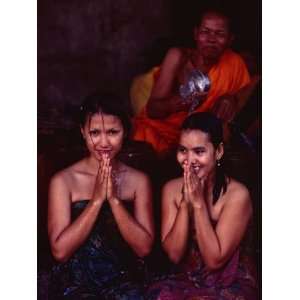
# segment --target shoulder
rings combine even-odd
[[[221,60],[222,62],[236,67],[243,68],[246,70],[247,70],[246,64],[245,63],[241,55],[234,51],[230,49],[227,49],[223,54],[221,58]]]
[[[183,48],[175,47],[171,48],[167,51],[164,61],[164,64],[173,62],[173,64],[181,62],[185,56],[185,52]]]
[[[166,195],[174,195],[181,194],[181,192],[183,184],[183,178],[181,177],[177,178],[176,178],[169,181],[163,186],[163,193]]]
[[[50,183],[51,186],[62,185],[64,185],[69,186],[75,178],[77,173],[79,173],[82,167],[82,161],[79,161],[64,169],[60,171],[59,171],[52,176]]]
[[[124,167],[126,171],[126,176],[134,185],[138,187],[139,186],[142,184],[143,185],[150,185],[150,181],[149,176],[145,173],[141,171],[126,165],[124,165]]]
[[[245,185],[241,183],[236,180],[231,178],[227,188],[226,194],[226,203],[231,206],[237,206],[248,210],[252,212],[252,206],[251,197],[249,191]]]

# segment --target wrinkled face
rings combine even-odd
[[[96,113],[91,118],[86,121],[84,128],[81,128],[82,135],[85,140],[87,147],[93,157],[94,156],[97,160],[101,160],[103,155],[107,154],[110,159],[114,158],[121,149],[124,137],[124,129],[120,120],[118,117],[101,113]]]
[[[190,129],[192,130],[185,130],[181,132],[177,154],[177,160],[182,167],[184,164],[188,164],[189,168],[200,178],[205,178],[214,172],[216,165],[217,160],[221,159],[223,152],[223,144],[220,144],[216,150],[211,142],[208,134],[198,130]]]
[[[202,18],[202,22],[195,28],[194,32],[194,36],[196,43],[197,49],[200,51],[204,58],[214,59],[217,60],[223,53],[226,48],[230,46],[232,40],[232,36],[229,31],[228,24],[226,18],[220,15],[212,13],[208,13]]]

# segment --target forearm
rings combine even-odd
[[[90,200],[87,206],[77,219],[60,233],[51,244],[52,252],[54,257],[59,261],[67,261],[72,255],[83,243],[86,240],[92,229],[98,216],[100,210],[103,203],[103,201],[94,201]]]
[[[162,245],[168,256],[172,262],[177,263],[180,261],[184,254],[186,249],[187,241],[188,238],[189,220],[188,203],[184,202],[181,202],[175,221],[170,231],[162,242]]]
[[[193,208],[197,241],[200,252],[207,266],[212,269],[220,268],[223,262],[222,259],[223,259],[222,250],[217,236],[211,223],[206,206],[202,204],[201,206],[197,206]]]
[[[153,241],[154,239],[152,235],[140,224],[133,218],[124,206],[121,201],[116,198],[109,199],[110,206],[115,219],[121,234],[124,239],[139,257],[143,257],[149,254],[151,250]]]
[[[168,106],[168,102],[166,98],[156,99],[152,99],[150,98],[147,104],[146,109],[148,116],[153,119],[159,119],[164,118],[170,115],[170,111]]]

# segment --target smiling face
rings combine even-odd
[[[197,129],[189,129],[181,132],[177,154],[177,160],[182,167],[185,163],[192,169],[199,178],[204,178],[208,177],[214,173],[216,166],[217,160],[220,160],[223,155],[223,145],[222,143],[215,149],[214,145],[211,142],[208,134]]]
[[[110,159],[113,159],[116,155],[121,149],[124,137],[124,129],[122,125],[121,121],[118,117],[111,115],[100,113],[96,113],[86,120],[84,127],[80,129],[84,138],[88,149],[92,156],[94,156],[97,160],[101,160],[104,154],[107,154]]]
[[[195,28],[194,32],[194,36],[196,43],[197,48],[203,56],[204,58],[216,60],[222,55],[225,49],[229,47],[231,43],[233,38],[229,30],[228,24],[228,20],[223,16],[216,13],[211,12],[204,15],[200,24]]]

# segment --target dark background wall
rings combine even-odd
[[[39,265],[47,265],[50,259],[47,232],[47,193],[49,180],[53,173],[71,163],[76,157],[80,139],[78,125],[72,122],[72,116],[77,110],[79,104],[85,96],[97,88],[111,88],[124,99],[124,104],[129,110],[128,90],[133,77],[159,63],[170,46],[190,45],[192,41],[192,27],[206,4],[214,1],[188,0],[80,0],[39,0],[38,5],[38,127],[38,243]],[[251,0],[239,1],[224,0],[219,2],[228,9],[235,18],[234,26],[236,37],[233,46],[234,50],[250,52],[259,63],[260,59],[260,23],[260,0]]]
[[[111,88],[123,97],[125,105],[129,108],[128,93],[131,80],[136,75],[159,63],[168,47],[173,45],[188,44],[191,40],[191,31],[194,19],[198,17],[205,4],[214,2],[213,1],[189,0],[185,1],[173,0],[67,0],[44,0],[38,2],[38,126],[41,131],[50,128],[67,128],[73,125],[71,116],[83,97],[95,89],[101,87]],[[260,56],[260,0],[232,1],[218,1],[231,11],[235,18],[236,39],[233,46],[237,50],[248,50],[259,60]]]

